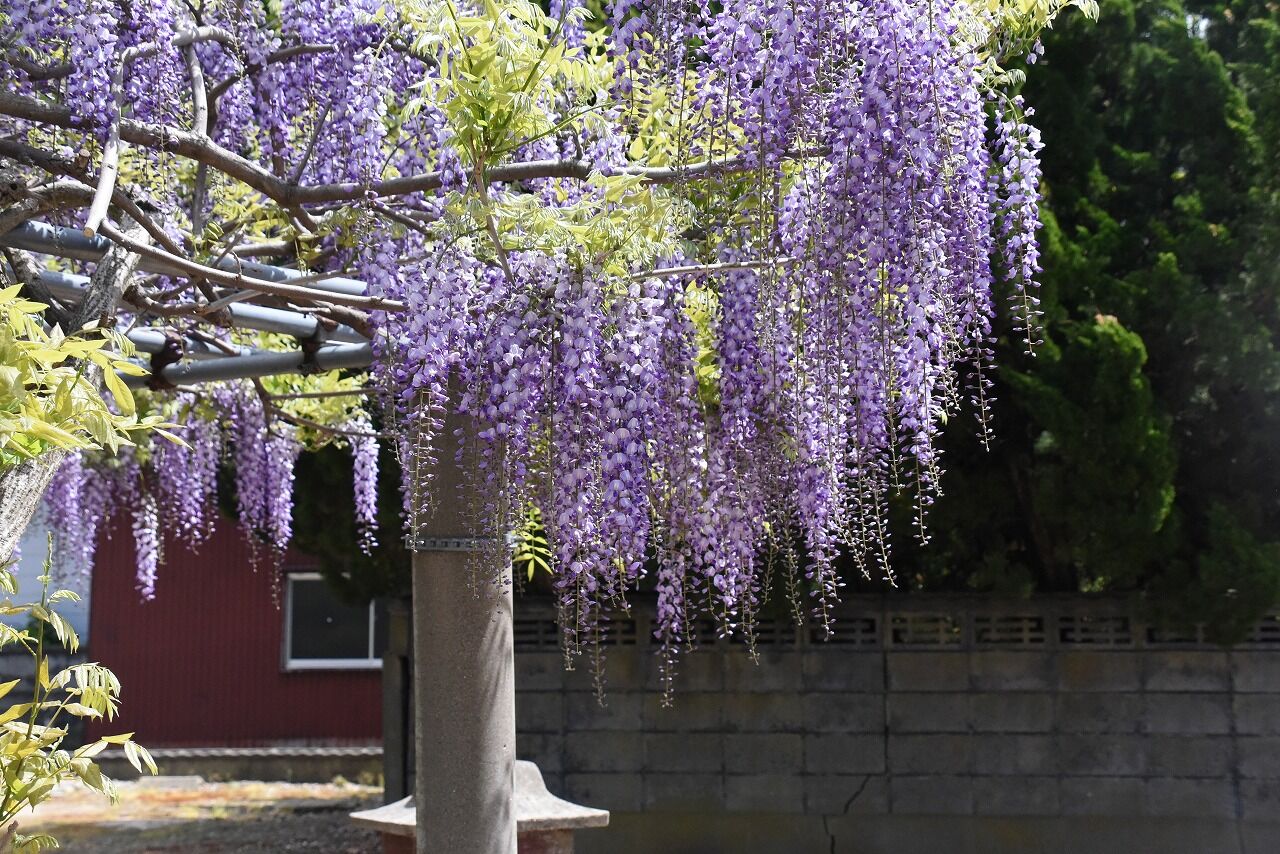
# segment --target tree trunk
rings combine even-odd
[[[66,457],[68,452],[55,448],[45,452],[38,457],[0,473],[0,567],[8,562],[37,509],[43,495],[57,470]],[[97,264],[82,302],[72,313],[71,329],[77,330],[95,320],[105,329],[114,326],[116,308],[130,279],[136,270],[140,256],[114,245]],[[134,240],[147,241],[150,236],[139,226],[130,221],[124,223],[127,235]],[[90,380],[100,384],[101,378],[96,368],[91,366],[85,373]]]
[[[67,452],[60,449],[51,449],[33,460],[26,461],[0,475],[0,566],[7,564],[38,507],[45,491],[54,474],[67,456]]]
[[[417,831],[417,854],[516,854],[516,823],[513,800],[515,756],[515,699],[510,572],[494,566],[476,566],[481,554],[494,554],[473,539],[485,533],[469,502],[459,498],[458,488],[463,472],[454,459],[458,447],[453,432],[461,427],[468,447],[475,447],[474,425],[453,414],[446,421],[435,479],[430,485],[437,509],[419,533],[419,548],[413,556],[413,618]]]

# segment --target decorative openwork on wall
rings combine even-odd
[[[1102,649],[1219,648],[1206,640],[1203,627],[1173,630],[1145,621],[1135,600],[1049,597],[1011,602],[959,599],[926,595],[912,601],[859,608],[855,602],[839,618],[839,630],[827,641],[821,626],[796,627],[789,618],[760,618],[753,640],[758,647],[817,647],[962,650],[996,648],[1042,650],[1053,648]],[[543,651],[559,649],[560,638],[549,606],[527,602],[515,619],[517,651]],[[640,602],[629,616],[618,616],[608,621],[599,642],[605,646],[633,646],[651,643],[652,606]],[[708,647],[743,648],[748,644],[741,636],[720,639],[713,619],[692,620],[688,629],[695,649]],[[1236,648],[1271,649],[1280,647],[1280,612],[1265,616]]]

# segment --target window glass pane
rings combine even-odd
[[[358,659],[365,660],[369,658],[369,607],[365,606],[351,606],[339,601],[323,580],[290,579],[291,608],[290,646],[292,659]]]

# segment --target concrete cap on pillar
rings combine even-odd
[[[518,833],[554,830],[569,830],[607,826],[610,818],[609,811],[574,804],[549,793],[540,771],[535,762],[518,760],[515,764],[514,799]]]
[[[515,763],[514,802],[518,834],[603,827],[608,825],[610,814],[607,810],[595,809],[572,803],[555,796],[548,791],[539,769],[534,762],[520,760]],[[413,796],[386,805],[353,813],[350,818],[358,825],[385,834],[411,837],[415,834],[416,813]]]

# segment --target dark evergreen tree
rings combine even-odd
[[[378,545],[367,555],[360,548],[353,501],[353,472],[349,450],[331,445],[316,452],[301,455],[296,467],[297,487],[295,491],[295,544],[318,560],[322,574],[344,600],[355,603],[366,602],[373,598],[408,596],[410,592],[410,557],[403,539],[402,504],[398,488],[400,473],[393,454],[385,447],[379,459]]]
[[[1280,33],[1273,8],[1260,3],[1210,7],[1170,0],[1118,0],[1104,4],[1096,26],[1069,21],[1048,36],[1047,59],[1030,70],[1026,91],[1045,133],[1044,168],[1048,186],[1044,291],[1046,343],[1036,359],[1019,359],[1016,341],[1000,341],[996,437],[991,454],[974,453],[968,425],[951,425],[951,468],[943,485],[957,498],[939,500],[933,518],[934,542],[926,549],[908,549],[904,559],[921,586],[1031,589],[1146,590],[1156,613],[1176,623],[1205,622],[1216,639],[1233,640],[1280,597],[1280,403],[1276,195],[1280,124]]]

